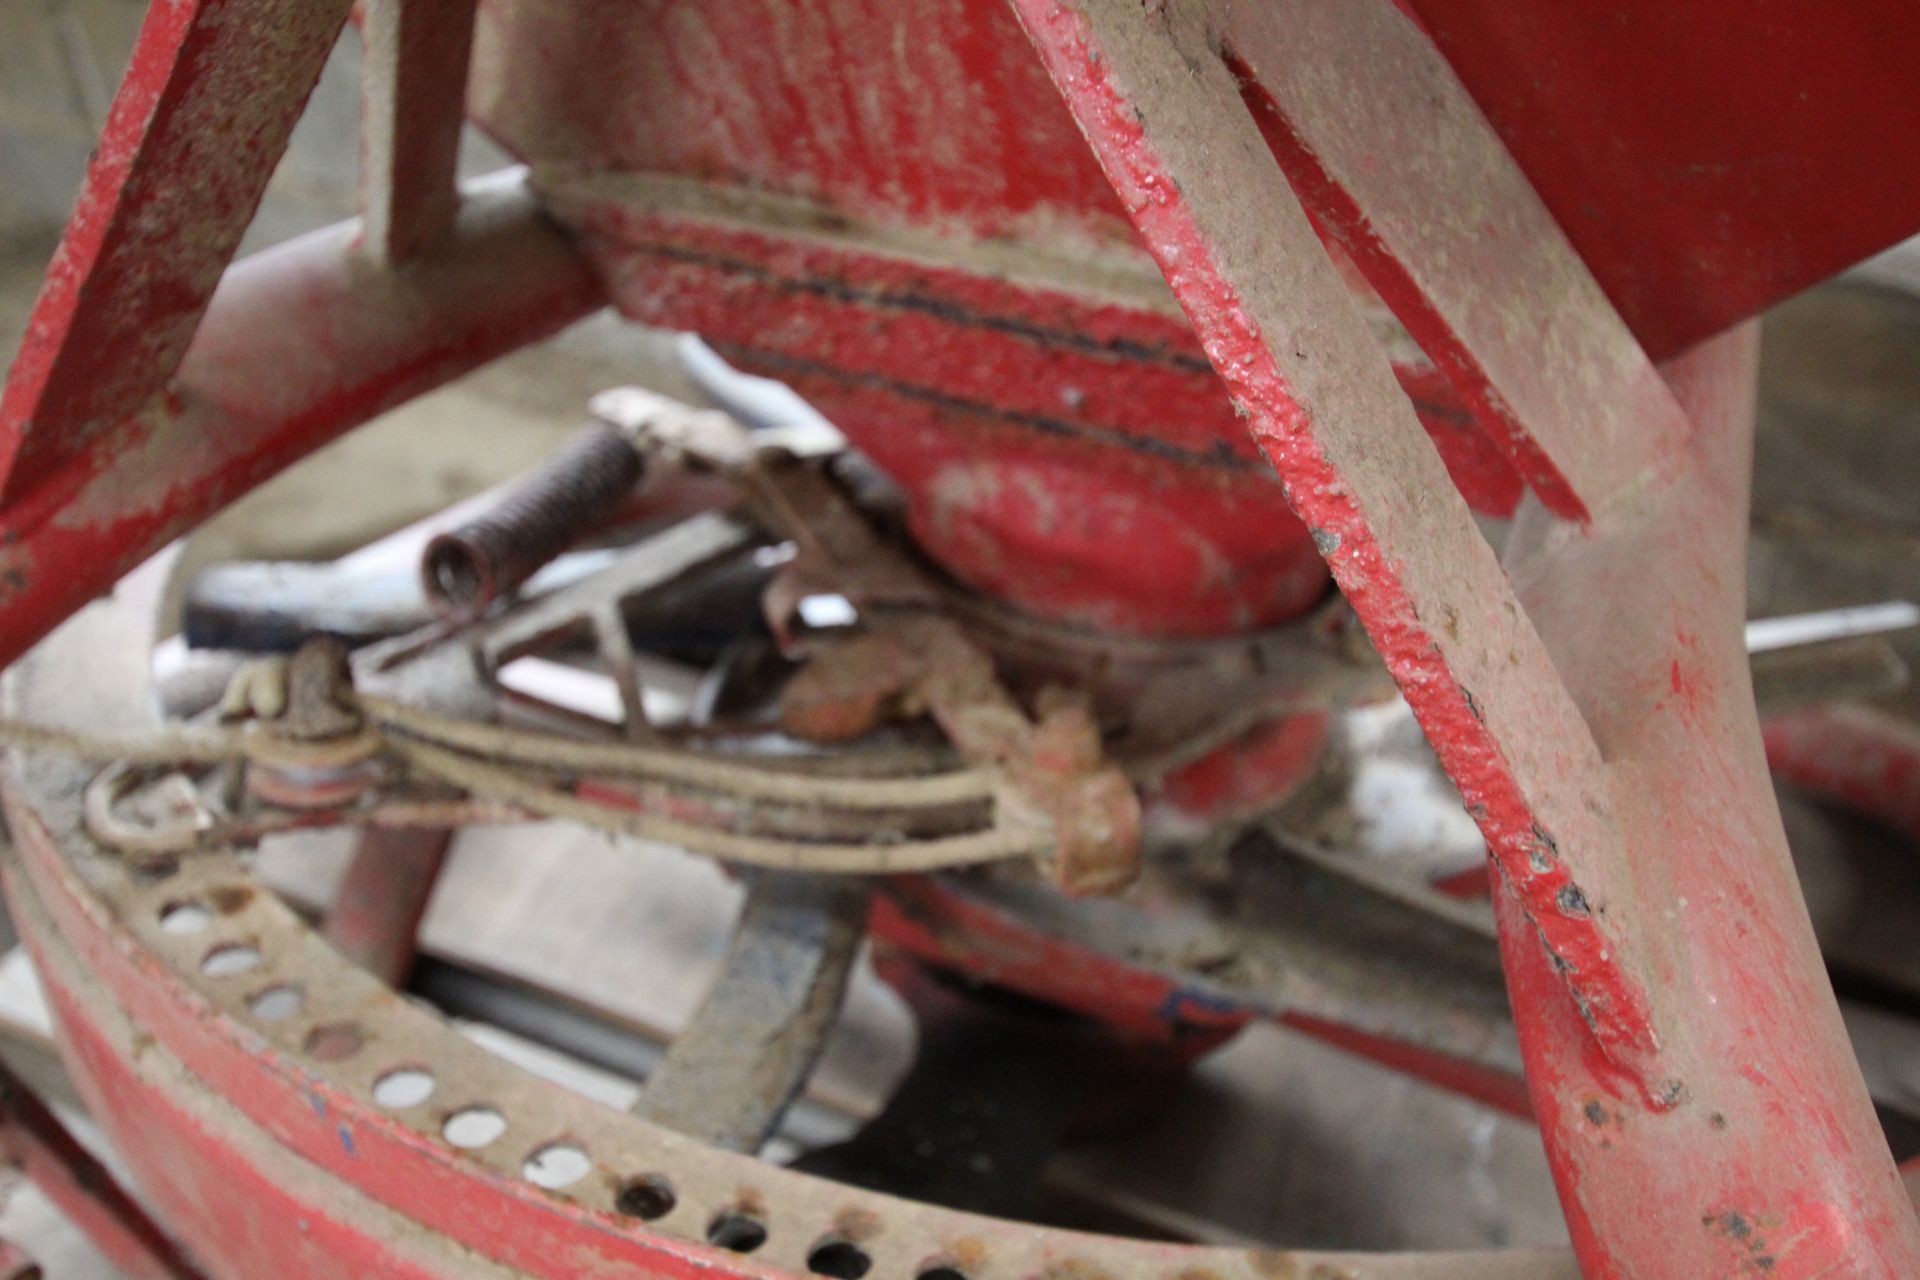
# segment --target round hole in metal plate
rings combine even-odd
[[[163,933],[178,936],[185,936],[203,931],[212,921],[212,913],[206,906],[194,901],[178,901],[169,903],[162,908],[159,918],[159,926]]]
[[[621,1213],[647,1221],[656,1221],[671,1212],[677,1203],[677,1197],[671,1182],[661,1174],[648,1174],[628,1180],[616,1195],[615,1207]]]
[[[768,1238],[767,1227],[758,1219],[738,1209],[720,1214],[708,1225],[707,1238],[709,1243],[742,1254],[750,1253],[762,1246]]]
[[[231,977],[248,972],[258,967],[261,962],[261,955],[257,948],[248,944],[234,943],[217,946],[208,952],[201,965],[202,972],[211,977]]]
[[[808,1270],[831,1280],[862,1280],[871,1268],[873,1259],[866,1251],[853,1242],[837,1238],[820,1241],[809,1253],[807,1260]]]
[[[456,1112],[447,1118],[442,1129],[443,1136],[453,1146],[470,1150],[486,1146],[499,1138],[506,1130],[507,1122],[497,1110],[487,1106],[472,1106]]]
[[[374,1084],[373,1097],[380,1106],[390,1109],[403,1109],[424,1103],[434,1093],[435,1079],[431,1073],[421,1069],[408,1067],[392,1070],[381,1076]]]
[[[528,1157],[522,1167],[523,1178],[535,1185],[548,1189],[560,1189],[578,1182],[592,1170],[591,1158],[579,1147],[566,1143],[553,1143],[541,1147]]]
[[[299,1014],[304,1004],[304,995],[300,988],[290,985],[275,985],[255,993],[249,1000],[249,1010],[255,1018],[270,1022],[287,1020]]]

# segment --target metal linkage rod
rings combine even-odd
[[[866,883],[771,871],[754,875],[721,973],[695,1017],[674,1042],[633,1108],[637,1114],[717,1146],[752,1153],[770,1137],[817,1061],[842,1002],[865,929],[869,891]]]

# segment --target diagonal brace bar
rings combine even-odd
[[[1605,917],[1622,867],[1601,752],[1506,576],[1456,490],[1241,100],[1239,87],[1205,30],[1185,7],[1166,6],[1154,18],[1122,0],[1016,0],[1016,6],[1093,147],[1301,515],[1474,815],[1599,1046],[1652,1094],[1659,1089],[1648,1060],[1658,1042],[1647,986]]]
[[[89,442],[140,409],[164,388],[180,364],[221,273],[232,258],[351,7],[351,0],[174,0],[151,5],[71,219],[51,265],[0,406],[0,502],[11,504],[80,454]]]
[[[1624,496],[1675,459],[1687,436],[1687,422],[1673,395],[1451,68],[1400,8],[1386,0],[1230,0],[1217,6],[1220,46],[1271,149],[1319,228],[1345,249],[1411,334],[1437,363],[1547,508],[1579,521]]]

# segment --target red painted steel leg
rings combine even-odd
[[[416,956],[417,931],[454,834],[445,828],[367,829],[359,835],[349,867],[325,923],[324,936],[347,958],[390,986],[403,988]]]
[[[196,326],[253,213],[351,7],[350,0],[181,0],[151,7],[92,161],[72,219],[48,273],[0,407],[0,498],[10,503],[49,481],[163,390],[187,351]]]
[[[1657,1044],[1648,991],[1603,912],[1562,909],[1562,904],[1609,902],[1619,869],[1597,852],[1616,840],[1598,784],[1605,770],[1599,748],[1496,558],[1446,474],[1243,105],[1235,80],[1199,30],[1184,47],[1125,5],[1098,0],[1075,6],[1032,0],[1020,9],[1121,195],[1305,521],[1482,828],[1494,855],[1528,900],[1530,918],[1561,960],[1606,1052],[1654,1088],[1646,1060]]]
[[[1694,1277],[1757,1269],[1780,1275],[1920,1275],[1920,1228],[1896,1178],[1828,989],[1768,786],[1741,639],[1753,335],[1725,338],[1670,371],[1692,425],[1676,418],[1617,320],[1557,306],[1580,265],[1561,240],[1530,233],[1508,273],[1451,263],[1447,254],[1503,232],[1471,225],[1457,245],[1383,209],[1380,254],[1393,259],[1445,338],[1476,358],[1452,365],[1495,392],[1538,376],[1500,347],[1536,333],[1542,369],[1620,407],[1625,417],[1553,416],[1581,399],[1504,394],[1506,408],[1546,414],[1517,424],[1552,457],[1593,421],[1609,434],[1584,530],[1532,509],[1517,532],[1507,574],[1478,533],[1352,309],[1226,64],[1246,10],[1103,0],[1016,0],[1016,7],[1140,231],[1488,839],[1502,882],[1503,944],[1535,1102],[1583,1266],[1591,1276]],[[1378,165],[1404,154],[1420,213],[1456,218],[1483,194],[1464,177],[1500,171],[1490,140],[1462,176],[1414,129],[1344,141],[1324,131],[1344,121],[1324,104],[1279,104],[1335,173],[1353,145]],[[1332,42],[1346,94],[1393,94],[1382,38]],[[1425,100],[1456,125],[1473,110],[1455,83],[1433,72]],[[1388,3],[1338,6],[1360,30],[1406,23]],[[1384,183],[1370,199],[1402,198],[1402,184]],[[1284,50],[1284,28],[1260,48]]]
[[[1756,334],[1750,326],[1678,360],[1668,372],[1695,426],[1689,463],[1588,539],[1538,519],[1517,530],[1510,558],[1520,591],[1607,749],[1632,891],[1611,908],[1661,983],[1661,1064],[1673,1105],[1642,1106],[1592,1050],[1576,1012],[1556,997],[1561,981],[1502,885],[1503,942],[1533,1097],[1580,1256],[1594,1276],[1734,1274],[1742,1266],[1778,1275],[1906,1276],[1918,1273],[1919,1233],[1864,1096],[1793,872],[1760,744],[1741,633]]]

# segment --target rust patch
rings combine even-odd
[[[254,892],[251,887],[243,885],[229,885],[216,888],[207,895],[209,903],[222,915],[233,915],[244,909],[253,900]]]
[[[856,740],[877,727],[895,703],[920,676],[921,661],[889,632],[855,637],[837,644],[822,646],[782,690],[779,707],[782,726],[792,735],[814,743],[835,744]]]
[[[781,723],[793,735],[820,742],[857,739],[890,714],[930,716],[965,760],[997,770],[996,807],[1010,824],[1051,831],[1054,847],[1046,860],[1055,883],[1070,895],[1114,892],[1133,882],[1140,865],[1140,799],[1128,777],[1104,755],[1097,718],[1083,696],[1058,686],[1040,690],[1031,715],[1000,679],[993,659],[954,621],[933,610],[939,595],[911,562],[881,538],[835,479],[821,470],[794,466],[751,473],[772,518],[800,547],[795,563],[771,587],[763,608],[779,633],[784,624],[785,597],[798,598],[803,580],[840,592],[867,616],[861,634],[811,644],[808,666],[790,680],[781,696]]]
[[[955,1239],[951,1243],[948,1255],[956,1269],[965,1272],[979,1269],[986,1265],[989,1256],[988,1251],[983,1241],[976,1237],[965,1236]]]
[[[867,1209],[856,1207],[850,1207],[839,1211],[834,1220],[834,1231],[844,1239],[856,1243],[874,1238],[881,1232],[882,1222],[878,1215]]]

